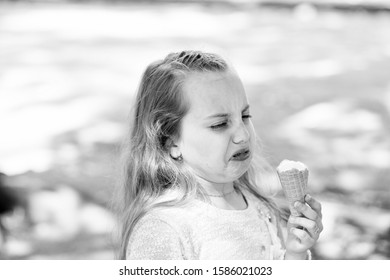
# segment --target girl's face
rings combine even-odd
[[[242,176],[248,169],[252,156],[255,136],[253,126],[250,119],[249,106],[243,86],[238,76],[231,71],[221,72],[191,73],[186,79],[183,86],[184,94],[189,106],[189,111],[182,120],[180,137],[176,143],[176,152],[182,154],[184,163],[192,168],[196,176],[213,184],[223,184],[230,183]]]

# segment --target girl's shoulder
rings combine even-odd
[[[188,238],[184,231],[183,222],[178,217],[173,215],[173,209],[156,208],[148,212],[136,223],[129,240],[127,250],[127,259],[182,259],[188,250],[186,250],[188,241]]]
[[[159,207],[153,209],[147,212],[139,221],[135,227],[144,227],[148,225],[158,226],[168,228],[170,228],[178,233],[183,231],[185,229],[190,227],[190,224],[194,217],[193,212],[191,209],[191,205],[185,205],[181,206]]]

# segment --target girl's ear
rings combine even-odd
[[[182,157],[182,155],[178,146],[177,145],[173,145],[170,150],[170,154],[172,158],[176,160],[180,160]]]
[[[174,139],[170,138],[167,141],[167,147],[171,157],[176,160],[179,160],[182,156],[179,146],[176,143]]]

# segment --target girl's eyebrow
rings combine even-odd
[[[230,116],[230,114],[226,113],[217,113],[219,114],[215,114],[207,117],[207,119],[218,118],[225,118]],[[242,114],[243,113],[248,110],[250,106],[248,105],[246,105],[244,109],[242,110]]]
[[[225,118],[230,116],[230,114],[219,113],[219,114],[212,115],[207,117],[207,119],[218,118]]]

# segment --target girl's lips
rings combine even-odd
[[[231,160],[236,161],[243,161],[249,158],[250,156],[250,150],[248,149],[244,149],[240,150],[231,157]]]

